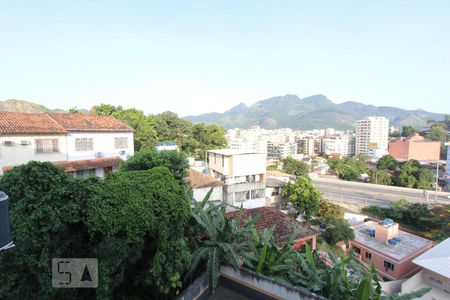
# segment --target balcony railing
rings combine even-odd
[[[261,189],[265,189],[266,185],[265,181],[259,181],[261,182],[257,182],[247,183],[249,182],[243,183],[238,183],[231,185],[229,185],[225,186],[225,191],[229,193],[238,192],[248,191],[252,190]]]

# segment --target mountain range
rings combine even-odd
[[[301,99],[295,95],[285,95],[259,101],[250,106],[241,103],[222,113],[213,112],[194,116],[183,117],[195,123],[216,123],[227,129],[236,127],[245,128],[256,125],[269,129],[288,127],[294,129],[321,129],[330,127],[338,129],[354,129],[355,121],[365,116],[375,115],[389,118],[391,126],[400,127],[405,125],[420,129],[426,128],[428,120],[442,120],[445,115],[419,110],[408,110],[386,106],[374,106],[350,101],[338,104],[334,103],[325,96],[321,95],[315,95]],[[49,109],[42,105],[23,100],[9,99],[11,100],[0,101],[0,111],[33,112],[44,112],[48,111],[67,112],[61,109]],[[89,110],[79,109],[86,114]]]
[[[202,114],[195,116],[187,116],[184,118],[195,123],[205,122],[206,123],[216,123],[227,129],[236,127],[241,128],[248,128],[253,125],[257,125],[267,129],[284,128],[286,127],[294,129],[321,129],[330,127],[338,129],[354,129],[355,121],[366,116],[386,116],[390,121],[390,126],[400,127],[405,125],[420,129],[425,128],[428,120],[443,120],[444,114],[433,113],[422,110],[408,110],[387,106],[378,106],[368,105],[357,102],[350,101],[338,104],[333,102],[323,95],[315,95],[304,98],[300,98],[295,95],[285,95],[259,101],[250,106],[241,103],[222,113],[215,112]]]

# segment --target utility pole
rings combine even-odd
[[[438,186],[439,170],[439,160],[437,160],[436,165],[436,175],[435,190],[435,201],[437,204],[437,194]]]

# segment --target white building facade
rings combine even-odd
[[[82,114],[66,114],[58,113],[38,114],[0,112],[0,175],[4,171],[18,165],[25,164],[30,161],[47,161],[62,167],[76,176],[85,177],[92,175],[103,176],[117,169],[120,161],[126,159],[134,154],[133,129],[127,125],[111,117],[101,116],[90,116]]]
[[[387,151],[388,147],[389,131],[389,121],[386,117],[371,116],[360,120],[356,121],[356,134],[355,151],[355,155],[363,154],[368,156],[371,152],[371,150],[379,149],[379,151]]]
[[[243,205],[244,208],[252,208],[265,206],[265,193],[266,181],[265,177],[266,169],[266,154],[244,150],[226,149],[221,149],[217,150],[208,150],[208,159],[209,171],[211,176],[220,180],[225,184],[223,191],[223,201],[231,205],[239,207]]]

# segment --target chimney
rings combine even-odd
[[[376,224],[375,231],[375,238],[380,241],[384,242],[388,242],[388,240],[390,240],[398,236],[399,223],[394,223],[392,219],[384,219],[384,220]]]

